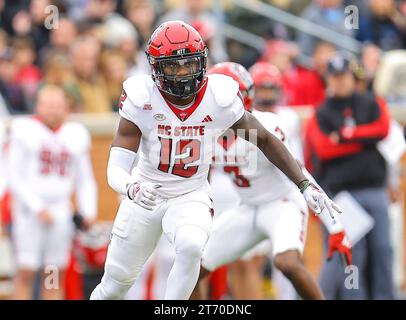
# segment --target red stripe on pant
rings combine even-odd
[[[146,279],[146,290],[144,298],[144,300],[152,300],[154,299],[153,294],[153,287],[155,276],[155,266],[153,262],[149,267]]]

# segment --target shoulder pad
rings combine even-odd
[[[20,130],[25,131],[36,123],[36,121],[31,118],[33,117],[27,116],[18,116],[12,120],[10,126],[11,130]]]
[[[13,138],[16,138],[24,140],[32,134],[32,128],[36,126],[37,126],[37,121],[33,119],[29,116],[18,116],[15,118],[13,118],[10,124],[10,133]]]
[[[135,75],[125,80],[123,84],[123,88],[126,92],[127,96],[130,100],[135,106],[140,107],[150,102],[151,94],[154,84],[151,75]]]
[[[231,105],[237,96],[239,89],[239,84],[233,79],[231,77],[220,74],[212,74],[208,76],[209,80],[208,84],[210,88],[216,102],[219,106],[223,107],[227,107]]]
[[[279,126],[283,126],[282,123],[280,116],[272,112],[264,112],[256,110],[255,110],[251,112],[253,113],[252,114],[266,129],[271,130],[273,130],[273,127]]]

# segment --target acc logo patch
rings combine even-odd
[[[166,119],[166,116],[163,114],[155,114],[153,117],[156,119],[154,120],[161,121],[162,121]]]

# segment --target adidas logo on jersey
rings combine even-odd
[[[151,104],[144,104],[143,109],[144,110],[152,110]]]
[[[211,117],[208,115],[201,121],[204,122],[212,122],[213,121]]]

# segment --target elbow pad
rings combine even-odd
[[[127,184],[130,183],[131,175],[131,171],[137,159],[137,153],[127,149],[119,147],[112,147],[110,152],[107,169],[107,178],[109,186],[117,192],[123,195],[127,195]]]

